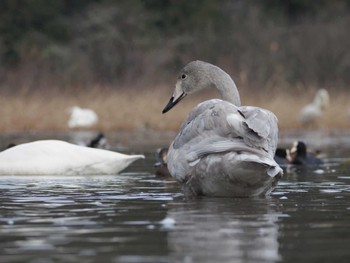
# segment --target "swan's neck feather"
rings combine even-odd
[[[212,83],[212,85],[216,87],[218,90],[223,100],[230,102],[237,106],[241,105],[239,92],[234,82],[230,76],[224,71],[218,67],[213,65],[211,66],[213,66],[209,72],[209,78]]]

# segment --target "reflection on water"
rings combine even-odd
[[[343,138],[339,139],[331,137],[325,140],[327,146],[323,150],[326,154],[326,163],[320,167],[285,167],[285,176],[270,197],[257,199],[200,198],[186,200],[176,182],[158,180],[153,173],[154,151],[164,141],[149,141],[149,145],[138,144],[140,148],[136,149],[134,145],[122,145],[126,152],[134,150],[144,152],[148,158],[133,165],[121,175],[94,177],[0,177],[0,262],[136,262],[319,262],[347,262],[350,258],[350,166],[346,162],[350,152],[350,141]],[[280,142],[289,144],[293,137],[286,137]]]
[[[277,220],[285,215],[276,211],[276,203],[270,199],[220,199],[203,198],[198,200],[183,203],[183,202],[172,203],[171,207],[168,212],[167,216],[175,219],[176,225],[181,226],[168,233],[168,246],[174,258],[180,258],[184,256],[195,262],[246,262],[250,261],[263,262],[274,262],[280,259],[278,239],[278,227]]]

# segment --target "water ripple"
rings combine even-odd
[[[333,261],[350,256],[348,248],[350,232],[350,169],[342,163],[345,159],[341,156],[329,158],[326,165],[319,171],[315,169],[287,169],[284,176],[270,197],[237,199],[223,198],[186,198],[176,182],[160,180],[152,173],[154,150],[150,149],[148,156],[148,163],[144,162],[140,173],[128,172],[117,176],[71,177],[38,176],[0,177],[0,262],[190,262],[267,262],[292,261],[296,255],[298,261],[310,262],[329,259]],[[327,251],[327,255],[321,251]]]

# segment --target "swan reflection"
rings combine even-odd
[[[204,198],[188,202],[173,203],[167,214],[167,218],[173,218],[175,222],[174,228],[168,232],[168,247],[172,256],[182,262],[245,262],[249,261],[264,262],[275,262],[280,260],[278,237],[278,226],[277,222],[282,213],[277,211],[275,200],[267,199],[220,199]]]

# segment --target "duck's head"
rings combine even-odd
[[[295,143],[294,141],[292,148],[288,151],[287,156],[287,158],[291,163],[296,164],[302,164],[301,160],[305,159],[307,154],[307,149],[305,143],[301,141],[296,141]]]
[[[159,148],[158,150],[157,148],[156,155],[156,164],[155,162],[154,167],[160,167],[166,165],[167,165],[167,158],[168,148]]]
[[[102,132],[99,132],[96,137],[93,138],[87,145],[88,147],[95,148],[106,148],[107,146],[107,140],[105,136]]]

